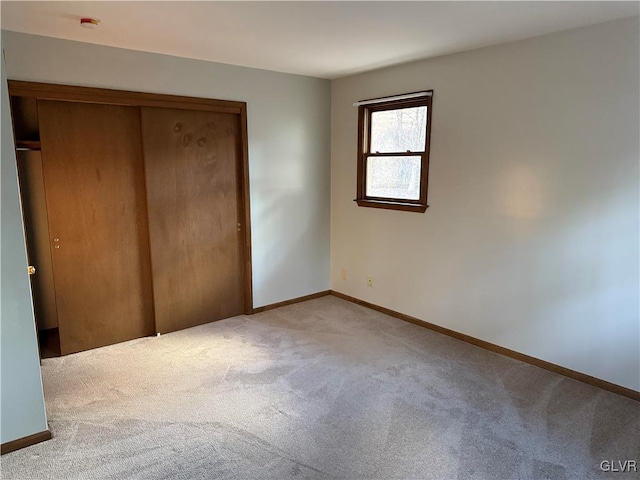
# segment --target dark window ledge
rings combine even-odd
[[[385,209],[406,211],[420,213],[424,213],[429,205],[412,203],[394,202],[386,200],[358,199],[353,200],[361,207],[380,208]]]

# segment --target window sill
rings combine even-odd
[[[424,213],[428,207],[428,205],[411,203],[394,202],[386,200],[358,199],[353,200],[361,207],[380,208],[385,209],[406,211],[420,213]]]

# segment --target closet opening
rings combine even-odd
[[[240,102],[16,81],[9,81],[20,187],[33,299],[41,358],[63,355],[143,337],[173,331],[252,312],[251,249],[246,103]]]

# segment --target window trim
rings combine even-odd
[[[361,207],[379,208],[424,213],[428,207],[427,203],[428,183],[429,157],[431,134],[432,104],[433,90],[427,90],[428,96],[399,100],[393,100],[358,106],[358,149],[357,172],[357,196],[354,201]],[[425,150],[421,152],[388,152],[371,154],[370,150],[371,136],[371,116],[372,112],[414,107],[427,106],[427,120],[425,146]],[[421,156],[420,189],[420,196],[418,200],[378,197],[371,197],[366,195],[366,182],[367,160],[371,156]]]

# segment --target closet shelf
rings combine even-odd
[[[36,140],[16,140],[16,147],[17,149],[26,150],[37,150],[37,151],[41,150],[41,145],[40,141]]]

